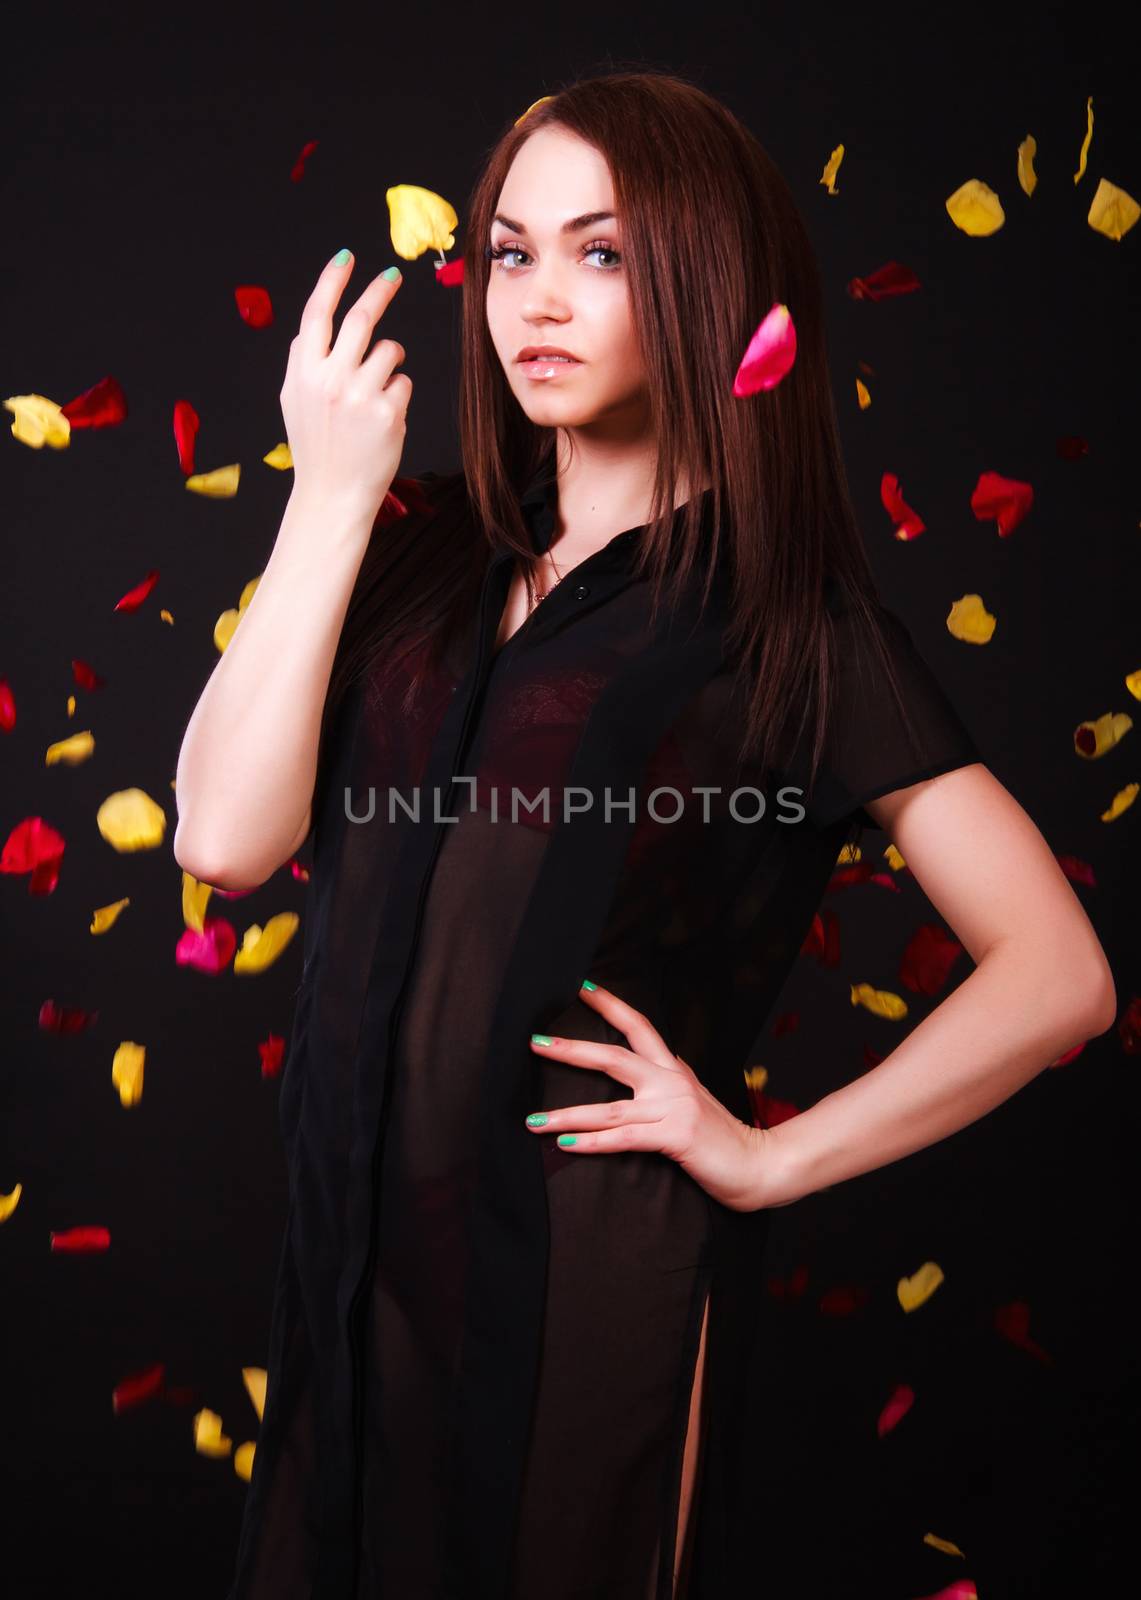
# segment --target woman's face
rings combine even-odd
[[[609,424],[603,431],[636,432],[647,412],[644,370],[632,323],[627,275],[609,168],[599,150],[575,136],[554,127],[537,130],[517,152],[500,194],[488,244],[505,254],[491,261],[486,301],[489,332],[512,389],[525,413],[538,425],[570,428]],[[544,361],[529,370],[516,358],[525,346],[561,347],[578,359],[573,364]],[[563,232],[566,223],[593,213],[608,213]]]

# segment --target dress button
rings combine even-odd
[[[574,589],[574,599],[581,600],[587,597],[590,591],[588,585],[580,584]]]

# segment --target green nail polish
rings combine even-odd
[[[588,979],[584,979],[580,987],[589,991],[593,991],[597,989],[597,985]]]
[[[346,265],[351,258],[351,250],[344,248],[337,252],[333,259],[333,264],[340,266]]]
[[[394,265],[386,268],[380,275],[382,277],[390,281],[395,281],[401,277],[400,269]]]
[[[576,1144],[576,1135],[572,1133],[559,1135],[556,1142],[561,1146],[568,1146]]]
[[[552,1037],[544,1034],[536,1033],[531,1034],[531,1042],[543,1046],[549,1046],[552,1042]]]
[[[527,1124],[533,1127],[537,1127],[546,1125],[549,1119],[548,1115],[542,1112],[530,1114],[526,1117]]]

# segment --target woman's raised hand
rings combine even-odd
[[[372,523],[397,473],[403,448],[412,381],[406,374],[393,372],[407,354],[400,341],[384,338],[365,356],[375,326],[403,280],[376,276],[345,314],[334,341],[332,318],[352,269],[352,257],[342,266],[333,258],[324,268],[304,308],[296,337],[292,340],[280,401],[293,461],[295,493]]]

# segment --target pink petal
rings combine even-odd
[[[774,388],[794,365],[797,346],[795,327],[787,306],[776,301],[752,336],[734,379],[732,394],[741,397]]]

